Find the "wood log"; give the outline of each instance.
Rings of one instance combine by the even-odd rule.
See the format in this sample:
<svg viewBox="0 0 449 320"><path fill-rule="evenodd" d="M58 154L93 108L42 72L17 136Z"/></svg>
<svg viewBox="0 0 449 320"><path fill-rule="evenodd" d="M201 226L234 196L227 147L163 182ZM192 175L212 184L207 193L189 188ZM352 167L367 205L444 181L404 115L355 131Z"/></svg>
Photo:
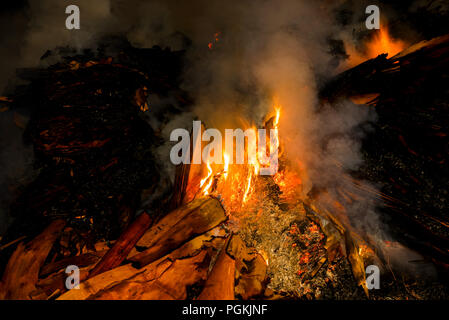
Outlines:
<svg viewBox="0 0 449 320"><path fill-rule="evenodd" d="M152 268L148 268L146 272L138 275L135 278L124 281L112 288L102 291L97 295L92 297L92 299L99 300L136 299L141 300L184 300L188 298L188 293L187 289L195 284L205 280L210 259L205 249L198 254L192 257L173 261L167 260L162 261Z"/></svg>
<svg viewBox="0 0 449 320"><path fill-rule="evenodd" d="M119 238L113 246L103 257L100 261L91 271L89 275L89 278L119 266L126 258L133 248L149 227L153 223L154 219L144 212L135 220Z"/></svg>
<svg viewBox="0 0 449 320"><path fill-rule="evenodd" d="M145 268L140 270L135 268L130 264L127 264L106 272L100 274L85 281L81 282L80 289L74 290L70 290L60 296L57 300L85 300L87 299L108 287L111 287L125 280L130 279L136 276L137 274L145 272Z"/></svg>
<svg viewBox="0 0 449 320"><path fill-rule="evenodd" d="M64 300L109 299L167 299L180 298L185 299L187 294L187 287L199 282L206 280L209 263L216 255L216 248L223 247L225 242L223 230L218 227L189 241L176 250L141 269L136 269L130 264L124 265L81 282L79 290L71 290L62 295L57 299Z"/></svg>
<svg viewBox="0 0 449 320"><path fill-rule="evenodd" d="M248 265L248 271L241 270L242 274L235 289L235 294L239 296L244 300L247 300L253 298L261 297L265 291L267 282L267 265L264 259L260 254L256 254L254 258Z"/></svg>
<svg viewBox="0 0 449 320"><path fill-rule="evenodd" d="M148 249L128 259L138 267L142 267L156 260L190 240L196 236L204 233L214 228L228 219L223 208L219 201L209 197L205 198L197 199L186 205L173 211L163 218L156 224L151 227L138 242L137 246L149 248Z"/></svg>
<svg viewBox="0 0 449 320"><path fill-rule="evenodd" d="M248 248L239 235L233 235L227 248L227 254L235 260L235 280L236 278L235 296L247 300L253 298L260 298L264 293L268 282L267 275L267 264L264 259L256 250Z"/></svg>
<svg viewBox="0 0 449 320"><path fill-rule="evenodd" d="M37 290L32 293L32 299L34 300L53 299L67 292L66 282L68 275L65 271L65 268L49 275L45 278L39 280L36 285ZM80 268L80 283L86 280L88 276L90 271L94 266L94 264L87 266L83 267L79 266Z"/></svg>
<svg viewBox="0 0 449 320"><path fill-rule="evenodd" d="M102 251L100 252L92 252L86 253L76 256L68 257L52 263L46 265L41 268L39 276L41 278L48 276L65 268L70 265L75 265L79 267L85 267L96 263L104 256L107 251Z"/></svg>
<svg viewBox="0 0 449 320"><path fill-rule="evenodd" d="M234 259L230 257L227 253L228 240L225 245L221 251L219 256L209 276L201 293L198 297L198 300L234 300L234 286L235 266L236 264Z"/></svg>
<svg viewBox="0 0 449 320"><path fill-rule="evenodd" d="M30 294L36 290L36 284L38 280L39 272L54 243L61 233L66 223L64 220L55 220L39 235L28 243L20 243L9 260L3 275L0 285L0 299L6 299L21 300L30 299Z"/></svg>

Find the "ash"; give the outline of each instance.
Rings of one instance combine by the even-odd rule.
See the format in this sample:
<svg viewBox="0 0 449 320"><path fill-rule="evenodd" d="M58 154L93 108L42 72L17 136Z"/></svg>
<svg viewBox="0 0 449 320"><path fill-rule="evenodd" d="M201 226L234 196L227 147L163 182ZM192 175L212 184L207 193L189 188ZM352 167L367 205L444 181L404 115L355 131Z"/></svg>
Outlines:
<svg viewBox="0 0 449 320"><path fill-rule="evenodd" d="M293 203L287 203L282 200L280 190L271 177L259 177L251 199L239 214L235 214L239 220L239 234L248 246L256 249L265 259L268 265L268 274L269 278L268 291L274 292L271 298L278 299L289 298L298 299L364 299L363 291L358 287L352 275L350 265L342 254L338 254L330 263L324 246L326 238L319 226L307 218L301 199Z"/></svg>

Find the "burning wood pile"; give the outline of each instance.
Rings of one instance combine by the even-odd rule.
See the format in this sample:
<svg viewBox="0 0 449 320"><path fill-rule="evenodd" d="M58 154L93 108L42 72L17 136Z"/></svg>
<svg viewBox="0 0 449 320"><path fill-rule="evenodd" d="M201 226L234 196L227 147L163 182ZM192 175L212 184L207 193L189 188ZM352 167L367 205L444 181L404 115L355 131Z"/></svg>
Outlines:
<svg viewBox="0 0 449 320"><path fill-rule="evenodd" d="M105 243L97 243L94 249L83 249L80 254L53 261L47 259L56 241L62 241L67 230L65 220L55 220L38 236L26 244L20 243L6 266L1 287L1 299L193 299L278 298L284 297L267 287L269 280L268 268L270 255L247 246L238 234L233 234L228 223L228 218L220 202L214 198L205 197L195 200L171 212L156 222L146 213L141 214L116 241L112 242L110 250ZM336 281L332 273L340 258L327 256L326 249L330 245L323 243L324 235L318 226L303 216L301 221L293 224L288 233L291 238L280 251L293 250L303 253L289 265L298 263L297 275L302 279L313 279L322 268L326 275L322 280ZM80 289L66 290L66 266L75 265L80 268ZM310 296L318 294L307 280L299 293ZM322 267L329 258L333 263L327 267ZM299 245L301 250L294 250ZM321 283L321 288L327 283Z"/></svg>
<svg viewBox="0 0 449 320"><path fill-rule="evenodd" d="M374 108L379 118L375 126L375 133L370 135L364 142L365 164L355 175L358 179L365 179L383 185L382 192L375 196L385 202L384 210L389 217L392 231L407 239L408 244L423 253L443 271L447 272L449 263L448 246L447 186L448 138L447 125L448 103L447 81L449 49L449 36L445 35L428 41L422 41L389 58L383 54L341 74L321 89L322 100L333 101L348 98L357 103L365 103Z"/></svg>
<svg viewBox="0 0 449 320"><path fill-rule="evenodd" d="M27 127L26 137L33 144L40 173L34 181L24 189L12 208L17 215L16 222L2 241L3 276L0 285L0 299L196 299L200 300L219 299L419 299L427 295L420 286L409 279L398 279L374 244L359 234L336 213L316 206L313 195L306 199L300 198L301 180L290 168L289 161L280 157L278 172L273 176L258 176L259 163L240 166L229 164L226 153L223 167L212 164L177 166L174 188L160 194L158 188L162 182L152 151L160 138L144 120L144 115L152 112L147 100L150 93L174 97L186 109L190 102L176 80L182 53L156 49L140 50L128 47L115 58L84 55L67 58L65 62L42 70L24 70L21 75L32 82L8 100L11 108L35 101L36 111ZM425 57L439 54L447 69L448 37L443 37L409 50L389 60L380 56L342 74L322 90L322 99L328 101L345 97L372 97L383 78L393 79L398 68L408 72L407 66L410 61L419 65ZM368 291L365 268L372 263L381 267L385 285L380 290ZM274 104L273 111L262 124L264 128L278 130L283 107ZM67 266L79 267L79 289L67 290ZM151 195L156 197L151 206L138 210L142 199ZM388 90L369 102L379 105L388 100ZM275 142L282 151L282 136ZM436 296L443 293L437 285ZM370 84L362 86L360 79Z"/></svg>

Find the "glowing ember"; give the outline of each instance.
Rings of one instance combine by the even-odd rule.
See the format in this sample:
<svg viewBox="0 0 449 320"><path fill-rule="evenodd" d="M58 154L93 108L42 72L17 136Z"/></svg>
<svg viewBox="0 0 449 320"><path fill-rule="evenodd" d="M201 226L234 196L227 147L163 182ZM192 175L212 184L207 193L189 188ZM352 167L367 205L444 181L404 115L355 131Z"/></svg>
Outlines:
<svg viewBox="0 0 449 320"><path fill-rule="evenodd" d="M208 46L209 50L212 50L214 46L218 41L219 43L219 40L220 32L216 32L214 35L214 39L210 42L209 41Z"/></svg>

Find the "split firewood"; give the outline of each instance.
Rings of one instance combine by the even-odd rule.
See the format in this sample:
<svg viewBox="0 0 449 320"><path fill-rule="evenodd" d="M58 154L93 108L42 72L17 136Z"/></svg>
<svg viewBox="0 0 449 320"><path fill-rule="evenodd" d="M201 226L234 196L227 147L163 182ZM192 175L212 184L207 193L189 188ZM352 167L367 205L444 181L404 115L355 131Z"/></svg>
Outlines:
<svg viewBox="0 0 449 320"><path fill-rule="evenodd" d="M64 258L58 261L51 263L47 264L41 268L39 276L41 278L43 278L65 268L70 265L75 265L79 267L85 267L96 263L104 256L107 251L101 251L99 252L90 252L75 256Z"/></svg>
<svg viewBox="0 0 449 320"><path fill-rule="evenodd" d="M150 225L155 221L145 212L144 212L135 220L119 238L111 249L106 253L98 264L94 267L89 276L92 277L101 273L112 269L120 265L125 259Z"/></svg>
<svg viewBox="0 0 449 320"><path fill-rule="evenodd" d="M209 265L219 248L224 246L225 239L223 230L219 227L191 240L169 254L140 269L135 268L129 264L113 269L81 282L79 290L71 290L62 295L57 299L66 300L105 299L171 299L176 298L185 299L188 293L187 288L192 285L206 280Z"/></svg>
<svg viewBox="0 0 449 320"><path fill-rule="evenodd" d="M200 253L190 258L182 259L178 259L174 261L165 260L153 267L147 268L145 273L138 274L135 278L123 281L112 288L102 291L97 295L92 297L92 299L101 300L111 300L124 299L129 300L133 299L146 300L185 300L188 296L188 288L195 284L205 280L210 259L205 249Z"/></svg>
<svg viewBox="0 0 449 320"><path fill-rule="evenodd" d="M103 290L108 287L114 286L122 281L135 277L137 274L145 272L145 268L140 270L135 268L130 265L132 264L127 264L106 272L100 274L85 281L81 282L79 289L74 290L70 290L60 296L57 300L85 300Z"/></svg>
<svg viewBox="0 0 449 320"><path fill-rule="evenodd" d="M236 286L235 290L235 294L239 296L244 300L260 297L264 294L268 280L267 277L267 265L264 259L260 254L256 254L253 260L250 261L247 265L247 270L242 270L241 275Z"/></svg>
<svg viewBox="0 0 449 320"><path fill-rule="evenodd" d="M39 272L53 245L65 226L65 221L61 220L55 220L39 235L28 243L20 243L10 258L3 275L2 281L0 284L0 299L30 299L30 294L37 289L35 286L38 280Z"/></svg>
<svg viewBox="0 0 449 320"><path fill-rule="evenodd" d="M218 200L208 197L195 200L188 204L173 211L163 218L149 229L137 243L137 247L144 247L148 249L128 259L137 266L144 266L160 258L169 252L177 248L184 243L192 239L196 236L204 233L216 227L227 219L224 209Z"/></svg>
<svg viewBox="0 0 449 320"><path fill-rule="evenodd" d="M235 260L228 255L227 250L228 240L225 245L221 251L217 260L210 274L200 295L199 294L198 300L234 300L234 287L235 265Z"/></svg>
<svg viewBox="0 0 449 320"><path fill-rule="evenodd" d="M64 268L60 270L49 275L45 278L39 280L36 285L37 289L36 291L32 293L33 297L32 296L33 300L56 298L58 296L67 292L66 282L68 275L65 271L66 269ZM79 266L79 274L81 283L87 279L90 271L95 265L95 263L84 267ZM97 261L101 258L98 256Z"/></svg>
<svg viewBox="0 0 449 320"><path fill-rule="evenodd" d="M239 235L233 235L227 248L227 252L235 261L236 268L235 273L236 284L235 291L235 295L240 297L244 300L261 297L264 293L268 282L267 275L267 264L264 258L256 251L247 247Z"/></svg>
<svg viewBox="0 0 449 320"><path fill-rule="evenodd" d="M237 260L242 261L250 261L254 259L255 255L257 252L253 249L247 249L246 245L242 239L238 234L234 234L231 238L227 247L227 253L232 257Z"/></svg>
<svg viewBox="0 0 449 320"><path fill-rule="evenodd" d="M170 260L181 259L194 256L204 249L208 249L209 253L212 257L216 256L223 246L225 242L226 238L226 231L219 226L189 241L170 253L166 257L170 259Z"/></svg>

